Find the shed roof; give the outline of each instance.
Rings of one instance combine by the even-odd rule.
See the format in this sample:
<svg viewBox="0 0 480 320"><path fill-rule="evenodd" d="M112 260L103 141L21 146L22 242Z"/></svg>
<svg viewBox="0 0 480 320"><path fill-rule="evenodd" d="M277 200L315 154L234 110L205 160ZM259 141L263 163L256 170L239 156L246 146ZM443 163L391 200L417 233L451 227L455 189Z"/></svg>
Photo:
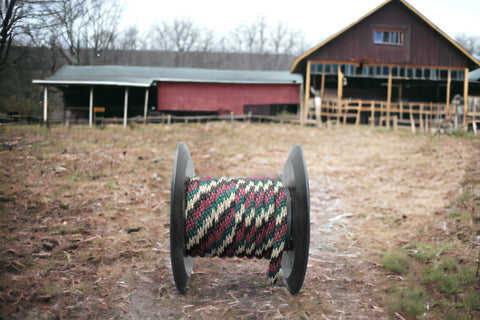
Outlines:
<svg viewBox="0 0 480 320"><path fill-rule="evenodd" d="M281 84L289 84L296 83L301 84L303 80L300 75L291 74L287 71L249 71L227 70L183 68L150 67L130 66L118 66L114 65L98 66L75 66L65 65L53 75L43 80L33 80L33 83L47 85L106 85L148 87L155 81L181 82L224 83L238 83Z"/></svg>
<svg viewBox="0 0 480 320"><path fill-rule="evenodd" d="M472 64L476 68L480 66L480 62L476 59L461 46L456 42L418 11L411 5L407 1L403 0L387 0L381 4L377 7L359 19L337 33L328 38L324 41L316 46L312 48L303 54L296 58L291 67L290 72L294 73L301 73L301 66L305 64L305 61L310 55L341 35L351 29L362 21L369 17L390 3L397 1L402 4L422 20L463 54L467 57L467 58Z"/></svg>

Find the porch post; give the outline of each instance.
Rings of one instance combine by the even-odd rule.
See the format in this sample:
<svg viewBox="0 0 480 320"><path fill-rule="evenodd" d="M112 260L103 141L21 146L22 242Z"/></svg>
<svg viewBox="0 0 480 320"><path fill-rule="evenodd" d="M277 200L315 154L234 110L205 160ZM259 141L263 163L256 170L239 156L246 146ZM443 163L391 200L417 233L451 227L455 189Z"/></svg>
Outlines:
<svg viewBox="0 0 480 320"><path fill-rule="evenodd" d="M48 113L48 90L47 86L44 86L44 90L43 105L43 120L45 124L47 123Z"/></svg>
<svg viewBox="0 0 480 320"><path fill-rule="evenodd" d="M129 91L128 87L125 87L124 105L124 115L123 126L125 130L127 126L127 122L128 106L128 91Z"/></svg>
<svg viewBox="0 0 480 320"><path fill-rule="evenodd" d="M324 98L325 81L325 73L322 73L321 79L321 83L320 96L322 103Z"/></svg>
<svg viewBox="0 0 480 320"><path fill-rule="evenodd" d="M337 65L337 76L338 80L337 87L337 104L338 108L337 113L337 126L341 125L340 124L340 117L342 113L342 107L343 87L343 75L341 71L340 65Z"/></svg>
<svg viewBox="0 0 480 320"><path fill-rule="evenodd" d="M147 122L148 107L149 91L149 87L147 87L145 91L145 95L144 112L144 123L146 126Z"/></svg>
<svg viewBox="0 0 480 320"><path fill-rule="evenodd" d="M389 66L388 84L387 99L387 111L386 126L388 130L390 127L390 118L391 104L392 86L392 68L393 67Z"/></svg>
<svg viewBox="0 0 480 320"><path fill-rule="evenodd" d="M311 65L311 61L308 61L307 64L306 76L305 85L305 93L304 100L303 113L302 111L300 115L301 117L301 126L303 126L305 121L308 117L309 102L310 96L310 91Z"/></svg>
<svg viewBox="0 0 480 320"><path fill-rule="evenodd" d="M90 88L89 106L89 127L92 127L93 121L93 87Z"/></svg>
<svg viewBox="0 0 480 320"><path fill-rule="evenodd" d="M446 101L446 115L447 121L450 121L451 116L450 111L450 104L451 86L451 71L449 68L448 70L447 84Z"/></svg>
<svg viewBox="0 0 480 320"><path fill-rule="evenodd" d="M320 97L320 109L319 120L319 124L323 123L322 122L322 106L324 102L324 98L325 82L325 74L326 73L322 72L321 79Z"/></svg>
<svg viewBox="0 0 480 320"><path fill-rule="evenodd" d="M464 73L464 110L463 121L465 128L465 130L468 130L467 118L468 106L468 90L469 86L468 77L468 68L465 68Z"/></svg>

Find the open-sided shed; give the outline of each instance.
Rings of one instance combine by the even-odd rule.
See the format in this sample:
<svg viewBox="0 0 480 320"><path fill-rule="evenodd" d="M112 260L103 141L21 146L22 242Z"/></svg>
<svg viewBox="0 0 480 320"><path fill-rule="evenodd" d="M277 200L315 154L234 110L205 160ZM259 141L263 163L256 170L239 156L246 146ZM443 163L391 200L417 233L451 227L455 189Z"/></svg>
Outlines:
<svg viewBox="0 0 480 320"><path fill-rule="evenodd" d="M253 106L298 106L300 101L302 77L288 72L274 71L248 71L149 67L123 66L64 66L52 76L43 80L36 80L32 82L44 86L44 121L48 116L48 86L55 86L63 90L65 109L84 113L92 126L95 111L99 110L107 117L123 117L125 126L129 117L140 116L146 119L149 109L169 113L190 114L194 113L201 114L243 114L247 110L251 111Z"/></svg>

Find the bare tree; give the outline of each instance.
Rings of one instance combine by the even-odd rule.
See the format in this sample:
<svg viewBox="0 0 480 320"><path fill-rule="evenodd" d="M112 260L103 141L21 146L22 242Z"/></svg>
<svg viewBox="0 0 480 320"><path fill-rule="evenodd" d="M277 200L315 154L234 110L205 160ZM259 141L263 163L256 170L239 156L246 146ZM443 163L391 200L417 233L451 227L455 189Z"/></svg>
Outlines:
<svg viewBox="0 0 480 320"><path fill-rule="evenodd" d="M473 55L480 56L480 36L473 36L467 35L464 33L460 33L462 34L457 34L455 37L455 41L460 44L463 48Z"/></svg>
<svg viewBox="0 0 480 320"><path fill-rule="evenodd" d="M294 49L295 45L295 41L300 33L290 28L287 23L279 22L276 26L271 29L271 34L272 49L273 53L278 54L291 54Z"/></svg>
<svg viewBox="0 0 480 320"><path fill-rule="evenodd" d="M247 52L253 54L263 54L267 53L282 54L294 54L301 51L305 46L305 36L303 32L289 26L287 22L279 21L276 25L272 26L268 24L264 16L259 16L256 21L250 24L241 24L231 31L229 37L230 43L223 37L223 45L224 51L243 52Z"/></svg>
<svg viewBox="0 0 480 320"><path fill-rule="evenodd" d="M0 71L7 66L11 47L21 41L23 37L27 37L31 36L32 32L31 22L35 17L43 15L41 8L42 8L41 4L49 3L52 1L42 0L2 0L0 3L0 20L1 24L0 29Z"/></svg>
<svg viewBox="0 0 480 320"><path fill-rule="evenodd" d="M49 28L50 38L49 45L51 45L50 50L58 50L68 63L75 65L80 63L80 49L82 45L82 35L84 34L87 23L85 18L87 15L87 0L58 0L55 4L47 7L46 10L50 13L43 22L44 25Z"/></svg>
<svg viewBox="0 0 480 320"><path fill-rule="evenodd" d="M216 36L213 30L209 29L203 29L200 34L200 38L198 48L199 51L204 52L210 52L214 50L217 46L216 40Z"/></svg>
<svg viewBox="0 0 480 320"><path fill-rule="evenodd" d="M86 56L82 58L82 53L88 53L89 48L95 57L101 56L102 51L109 48L113 45L115 38L117 29L123 9L113 0L57 0L48 5L45 10L49 13L42 22L44 26L48 27L50 35L49 40L50 50L58 50L70 65L75 65L85 63L92 63L92 57Z"/></svg>
<svg viewBox="0 0 480 320"><path fill-rule="evenodd" d="M86 20L89 24L85 29L85 37L86 49L91 49L95 59L99 57L108 49L112 49L117 35L117 29L123 10L123 6L116 3L119 1L109 0L90 0L88 4Z"/></svg>
<svg viewBox="0 0 480 320"><path fill-rule="evenodd" d="M255 22L249 25L245 24L238 26L239 30L236 31L236 39L243 37L243 41L240 42L245 46L246 51L250 53L264 53L268 45L266 37L266 33L267 25L266 20L264 16L259 16Z"/></svg>
<svg viewBox="0 0 480 320"><path fill-rule="evenodd" d="M186 52L193 51L199 44L200 34L200 30L190 18L175 18L172 22L164 21L153 26L155 36L153 37L156 41L154 45L155 48L165 51Z"/></svg>
<svg viewBox="0 0 480 320"><path fill-rule="evenodd" d="M186 53L202 51L203 52L210 52L215 46L215 36L212 30L206 29L202 29L195 24L191 18L177 18L170 22L166 21L158 23L152 27L154 36L153 37L152 49L175 52L175 66L188 66L190 62L188 59L189 55Z"/></svg>
<svg viewBox="0 0 480 320"><path fill-rule="evenodd" d="M9 53L14 36L15 25L19 19L19 15L14 13L17 11L18 7L16 7L16 1L12 0L13 1L1 1L0 6L0 17L2 21L0 32L0 70L4 68L6 64Z"/></svg>
<svg viewBox="0 0 480 320"><path fill-rule="evenodd" d="M122 50L136 50L140 49L140 43L138 26L136 25L132 25L125 29L117 38L117 48L121 49Z"/></svg>

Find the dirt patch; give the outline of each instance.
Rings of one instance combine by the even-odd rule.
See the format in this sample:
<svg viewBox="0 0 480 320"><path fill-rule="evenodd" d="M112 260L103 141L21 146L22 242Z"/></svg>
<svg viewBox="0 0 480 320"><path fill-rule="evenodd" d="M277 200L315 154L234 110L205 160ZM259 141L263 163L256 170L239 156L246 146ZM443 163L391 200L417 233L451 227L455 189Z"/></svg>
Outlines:
<svg viewBox="0 0 480 320"><path fill-rule="evenodd" d="M365 319L394 317L387 308L387 292L393 275L379 265L385 251L421 238L427 232L443 228L445 209L461 194L464 172L479 150L471 146L479 141L463 137L411 135L408 131L393 132L367 127L342 127L331 130L290 125L213 122L205 124L180 124L129 128L109 127L103 129L73 128L1 127L0 138L0 232L0 318L74 319L109 318L131 319L162 318L304 319ZM292 297L281 284L271 287L265 284L268 261L241 259L197 259L187 295L177 294L171 272L169 252L169 205L171 172L176 144L183 140L190 147L197 175L230 176L275 175L280 174L292 143L300 143L304 149L310 181L311 200L311 238L309 263L304 286L298 295Z"/></svg>

